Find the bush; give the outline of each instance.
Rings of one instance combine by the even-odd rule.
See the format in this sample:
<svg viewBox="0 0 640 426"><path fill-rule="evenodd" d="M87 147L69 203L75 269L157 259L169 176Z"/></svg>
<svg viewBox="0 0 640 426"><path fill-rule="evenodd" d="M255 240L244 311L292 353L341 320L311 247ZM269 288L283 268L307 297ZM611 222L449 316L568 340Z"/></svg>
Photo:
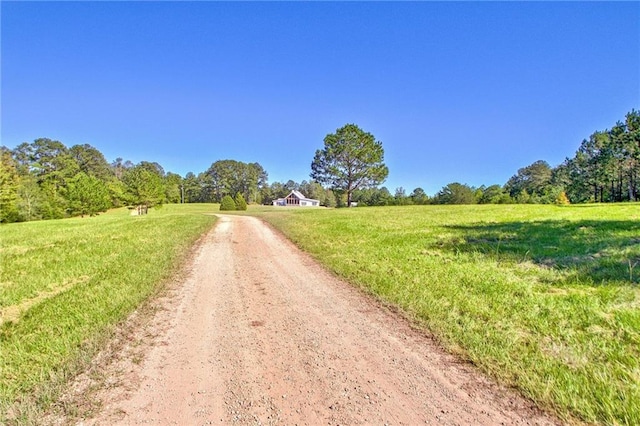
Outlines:
<svg viewBox="0 0 640 426"><path fill-rule="evenodd" d="M555 201L556 204L559 205L566 205L570 204L570 201L565 192L566 191L561 191L558 195Z"/></svg>
<svg viewBox="0 0 640 426"><path fill-rule="evenodd" d="M238 193L235 198L235 206L236 210L247 210L247 204L242 194Z"/></svg>
<svg viewBox="0 0 640 426"><path fill-rule="evenodd" d="M236 205L234 201L230 195L227 195L222 198L220 206L220 210L223 211L229 211L236 210Z"/></svg>

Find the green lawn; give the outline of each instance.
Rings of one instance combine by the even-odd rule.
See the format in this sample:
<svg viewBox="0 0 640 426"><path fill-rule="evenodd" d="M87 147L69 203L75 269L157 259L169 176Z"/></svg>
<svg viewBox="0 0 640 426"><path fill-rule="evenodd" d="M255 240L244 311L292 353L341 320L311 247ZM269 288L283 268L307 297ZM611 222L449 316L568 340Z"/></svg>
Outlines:
<svg viewBox="0 0 640 426"><path fill-rule="evenodd" d="M113 329L144 301L157 292L175 272L198 237L213 225L216 218L208 213L218 212L218 205L168 205L139 217L130 216L126 209L120 209L96 217L21 223L0 226L0 313L2 322L0 326L0 422L7 421L8 409L12 406L18 422L27 422L31 411L41 409L54 400L61 384L80 369L94 354Z"/></svg>
<svg viewBox="0 0 640 426"><path fill-rule="evenodd" d="M610 424L640 424L640 204L547 206L519 205L495 206L424 206L344 209L263 209L259 214L334 271L369 292L402 308L406 313L431 331L452 351L458 353L504 383L518 387L524 394L566 419L573 418Z"/></svg>
<svg viewBox="0 0 640 426"><path fill-rule="evenodd" d="M434 334L452 351L460 354L503 382L515 386L543 406L554 410L563 417L612 424L640 424L640 204L572 206L425 206L329 210L311 209L252 208L249 213L261 215L329 267L367 291L398 306ZM217 205L168 205L143 217L131 217L126 210L117 210L97 217L25 223L0 226L0 416L18 400L18 414L26 417L54 401L62 383L85 366L114 328L141 303L157 292L175 271L196 239L213 225Z"/></svg>

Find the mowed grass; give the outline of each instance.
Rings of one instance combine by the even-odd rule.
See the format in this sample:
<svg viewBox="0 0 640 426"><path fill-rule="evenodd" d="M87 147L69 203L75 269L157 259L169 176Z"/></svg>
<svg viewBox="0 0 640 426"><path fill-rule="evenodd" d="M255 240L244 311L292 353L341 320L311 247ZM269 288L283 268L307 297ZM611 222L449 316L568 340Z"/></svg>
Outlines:
<svg viewBox="0 0 640 426"><path fill-rule="evenodd" d="M335 272L384 300L398 306L429 330L451 351L458 353L504 383L518 388L542 407L553 410L562 418L610 424L640 424L640 204L575 206L418 206L389 208L321 209L287 209L258 213Z"/></svg>
<svg viewBox="0 0 640 426"><path fill-rule="evenodd" d="M218 212L218 205L170 205L151 210L147 216L132 217L126 209L119 209L96 217L0 225L0 313L2 322L0 326L0 421L27 422L33 413L44 408L54 400L61 385L90 359L117 325L142 303L159 290L176 271L199 236L212 226L216 218L208 213Z"/></svg>

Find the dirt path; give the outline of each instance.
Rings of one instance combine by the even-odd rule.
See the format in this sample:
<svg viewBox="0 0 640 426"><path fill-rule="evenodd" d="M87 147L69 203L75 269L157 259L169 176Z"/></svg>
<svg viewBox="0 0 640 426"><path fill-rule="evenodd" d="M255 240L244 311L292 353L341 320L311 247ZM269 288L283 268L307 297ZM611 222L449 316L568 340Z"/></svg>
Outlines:
<svg viewBox="0 0 640 426"><path fill-rule="evenodd" d="M116 371L112 369L106 387L92 396L101 400L101 411L83 424L179 424L184 425L225 424L332 424L416 425L421 424L553 424L526 401L486 380L469 366L444 353L427 337L411 329L405 321L337 279L255 217L221 216L214 230L205 237L182 284L162 302L164 307L138 336L129 337L130 342L120 355Z"/></svg>

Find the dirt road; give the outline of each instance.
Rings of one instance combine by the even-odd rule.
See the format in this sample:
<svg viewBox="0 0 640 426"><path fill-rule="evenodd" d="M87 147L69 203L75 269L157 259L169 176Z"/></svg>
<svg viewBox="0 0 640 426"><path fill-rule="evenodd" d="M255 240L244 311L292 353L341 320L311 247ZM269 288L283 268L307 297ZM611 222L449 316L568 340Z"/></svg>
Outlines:
<svg viewBox="0 0 640 426"><path fill-rule="evenodd" d="M102 400L101 412L83 424L233 424L338 425L374 424L378 425L457 424L550 424L554 423L520 397L491 383L466 364L445 353L428 337L410 328L407 322L325 271L293 245L256 218L222 215L216 226L201 243L184 280L162 303L165 307L145 329L136 333L147 337L141 339L128 337L132 341L119 357L120 371L115 371L109 385L95 396Z"/></svg>

